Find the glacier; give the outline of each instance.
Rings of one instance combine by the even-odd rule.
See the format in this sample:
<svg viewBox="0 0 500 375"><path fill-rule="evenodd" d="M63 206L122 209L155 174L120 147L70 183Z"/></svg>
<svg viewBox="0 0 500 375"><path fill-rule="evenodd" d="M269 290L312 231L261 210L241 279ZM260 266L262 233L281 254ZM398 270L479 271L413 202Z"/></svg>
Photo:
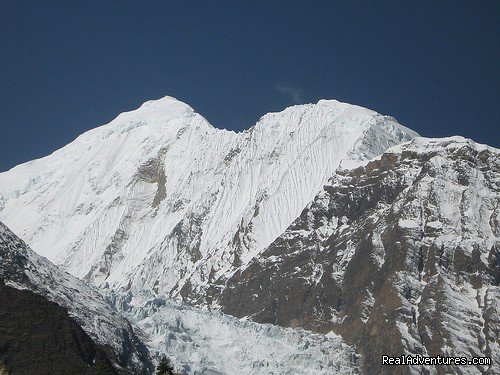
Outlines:
<svg viewBox="0 0 500 375"><path fill-rule="evenodd" d="M271 324L261 324L245 319L240 319L230 316L210 307L195 307L168 299L153 298L145 302L128 294L124 295L111 290L106 292L108 299L131 321L145 334L146 339L145 343L150 349L153 357L159 358L166 353L171 358L175 368L185 374L201 375L262 374L311 374L359 374L359 357L353 346L347 345L341 337L331 332L323 334L300 329L287 328Z"/></svg>

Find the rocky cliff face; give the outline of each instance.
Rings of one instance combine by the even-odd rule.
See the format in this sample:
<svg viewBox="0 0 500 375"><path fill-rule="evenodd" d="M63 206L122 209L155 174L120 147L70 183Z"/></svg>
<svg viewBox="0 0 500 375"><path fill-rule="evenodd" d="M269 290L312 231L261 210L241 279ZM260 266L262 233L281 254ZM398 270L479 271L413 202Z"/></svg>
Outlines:
<svg viewBox="0 0 500 375"><path fill-rule="evenodd" d="M362 356L364 373L385 373L381 363L382 354L392 355L413 354L451 356L491 356L493 361L492 367L445 367L425 368L394 367L394 373L498 373L500 360L499 336L500 214L500 151L458 138L431 140L420 139L391 149L380 157L359 168L338 171L312 203L305 208L297 220L245 269L237 273L227 282L220 298L214 291L214 298L226 313L258 321L325 332L332 330L340 334L348 343L355 344Z"/></svg>
<svg viewBox="0 0 500 375"><path fill-rule="evenodd" d="M135 333L128 321L123 318L107 303L99 292L78 279L60 270L46 259L33 252L0 221L0 358L10 374L73 373L89 374L104 371L111 373L136 374L152 372L152 367L148 351Z"/></svg>

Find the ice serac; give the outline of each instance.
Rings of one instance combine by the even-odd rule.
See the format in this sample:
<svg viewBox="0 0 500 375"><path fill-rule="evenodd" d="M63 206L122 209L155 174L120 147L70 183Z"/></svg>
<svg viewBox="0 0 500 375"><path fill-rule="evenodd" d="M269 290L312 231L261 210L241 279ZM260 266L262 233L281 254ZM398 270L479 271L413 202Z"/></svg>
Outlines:
<svg viewBox="0 0 500 375"><path fill-rule="evenodd" d="M262 322L309 329L322 332L335 331L360 351L364 373L384 373L389 370L381 364L381 355L407 355L471 357L486 356L492 359L491 366L399 366L390 369L391 373L406 374L500 374L500 305L500 150L478 144L460 137L439 139L417 138L410 142L391 148L381 156L358 168L338 170L314 200L282 234L243 270L236 273L227 281L221 297L215 297L225 313Z"/></svg>
<svg viewBox="0 0 500 375"><path fill-rule="evenodd" d="M182 374L197 375L215 374L220 375L231 375L235 374L250 375L272 374L329 375L333 374L350 375L359 374L359 357L355 352L355 348L346 344L341 337L332 333L327 334L317 333L301 329L286 328L270 324L261 324L247 320L236 318L206 307L200 308L160 298L137 303L136 299L111 291L110 298L124 314L147 334L146 344L150 347L153 355L167 352L177 370Z"/></svg>
<svg viewBox="0 0 500 375"><path fill-rule="evenodd" d="M170 97L146 103L137 110L122 114L109 124L83 134L70 144L47 157L18 166L0 175L0 217L37 251L74 275L102 286L131 291L136 295L152 289L157 295L180 297L188 301L205 299L205 289L216 284L221 286L236 270L241 269L281 234L322 188L340 164L357 163L379 155L391 146L412 139L416 134L390 118L367 109L331 100L288 108L281 112L266 114L252 129L239 133L214 128L190 107Z"/></svg>
<svg viewBox="0 0 500 375"><path fill-rule="evenodd" d="M2 348L0 359L11 373L38 374L42 372L53 373L68 373L72 372L91 373L106 370L106 373L127 374L152 373L152 366L148 351L134 332L129 322L118 314L105 300L99 292L82 281L59 269L49 261L34 252L0 221L0 290L2 306L0 310L0 344Z"/></svg>

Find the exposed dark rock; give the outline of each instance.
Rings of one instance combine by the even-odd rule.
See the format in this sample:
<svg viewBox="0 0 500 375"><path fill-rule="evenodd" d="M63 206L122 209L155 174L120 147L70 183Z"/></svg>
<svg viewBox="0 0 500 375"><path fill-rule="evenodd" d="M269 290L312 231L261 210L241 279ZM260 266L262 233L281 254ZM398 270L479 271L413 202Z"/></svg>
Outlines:
<svg viewBox="0 0 500 375"><path fill-rule="evenodd" d="M227 165L229 165L234 158L235 157L241 152L241 148L239 147L235 147L237 148L232 148L224 158L224 163Z"/></svg>
<svg viewBox="0 0 500 375"><path fill-rule="evenodd" d="M136 180L148 183L153 183L157 184L157 190L153 199L152 206L153 208L157 207L166 197L166 177L164 165L164 156L168 149L167 148L163 148L158 151L158 156L150 159L145 162L139 166L136 176Z"/></svg>

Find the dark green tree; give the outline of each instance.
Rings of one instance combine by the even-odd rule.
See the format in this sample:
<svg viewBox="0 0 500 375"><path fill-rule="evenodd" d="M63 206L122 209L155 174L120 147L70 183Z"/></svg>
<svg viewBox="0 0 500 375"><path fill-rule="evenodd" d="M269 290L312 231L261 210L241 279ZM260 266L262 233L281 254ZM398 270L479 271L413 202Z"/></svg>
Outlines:
<svg viewBox="0 0 500 375"><path fill-rule="evenodd" d="M174 368L170 361L167 357L163 357L160 361L157 367L156 371L156 375L175 375L174 372Z"/></svg>

